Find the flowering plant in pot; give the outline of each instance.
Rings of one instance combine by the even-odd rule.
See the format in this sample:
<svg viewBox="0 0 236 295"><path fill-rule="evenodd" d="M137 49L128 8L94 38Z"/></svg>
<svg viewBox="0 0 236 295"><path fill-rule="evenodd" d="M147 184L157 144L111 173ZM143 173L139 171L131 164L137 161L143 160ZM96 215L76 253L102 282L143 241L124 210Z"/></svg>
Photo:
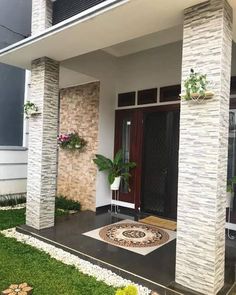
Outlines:
<svg viewBox="0 0 236 295"><path fill-rule="evenodd" d="M86 141L81 137L79 136L77 132L74 132L70 133L60 134L57 139L58 141L58 145L63 149L73 150L77 150L81 151L86 145Z"/></svg>
<svg viewBox="0 0 236 295"><path fill-rule="evenodd" d="M26 116L26 118L28 118L34 115L39 114L38 109L38 107L33 103L29 101L27 101L24 105L24 112Z"/></svg>
<svg viewBox="0 0 236 295"><path fill-rule="evenodd" d="M204 100L204 99L208 99L212 98L214 94L213 92L208 90L207 87L209 83L207 80L207 76L199 73L197 73L192 69L191 69L189 77L184 81L184 91L185 92L180 95L183 100L200 102Z"/></svg>
<svg viewBox="0 0 236 295"><path fill-rule="evenodd" d="M226 208L232 208L233 203L234 191L234 186L236 183L236 176L233 177L227 180L227 185L226 202Z"/></svg>
<svg viewBox="0 0 236 295"><path fill-rule="evenodd" d="M119 188L121 179L123 179L125 183L129 184L128 183L128 181L131 176L129 172L129 170L137 166L135 162L125 162L123 158L123 154L122 150L119 150L114 157L114 159L112 160L102 155L98 154L94 155L97 157L93 160L97 166L99 170L100 171L104 171L108 173L108 181L110 185L111 190L118 190Z"/></svg>

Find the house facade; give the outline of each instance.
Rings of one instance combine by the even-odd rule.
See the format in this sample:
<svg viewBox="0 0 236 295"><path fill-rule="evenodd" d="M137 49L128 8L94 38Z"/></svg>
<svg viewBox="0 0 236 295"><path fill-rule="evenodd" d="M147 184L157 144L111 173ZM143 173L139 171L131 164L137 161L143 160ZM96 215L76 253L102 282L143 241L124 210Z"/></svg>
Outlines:
<svg viewBox="0 0 236 295"><path fill-rule="evenodd" d="M32 36L0 51L0 62L31 70L31 99L39 108L39 114L29 120L29 144L27 198L27 225L37 229L43 229L54 225L55 194L60 194L80 201L84 210L95 210L113 203L135 210L177 220L176 283L204 294L216 294L224 286L225 241L226 213L226 187L227 179L236 175L235 166L236 52L236 5L235 1L217 0L204 1L200 0L158 1L154 0L96 1L32 0ZM132 172L130 183L131 192L124 184L121 188L118 201L114 201L108 185L106 175L98 172L92 161L96 152L112 158L115 151L122 149L126 161L131 160L136 162L137 166ZM200 104L178 99L181 88L191 69L206 75L215 97ZM76 131L87 141L86 149L79 154L57 149L57 134ZM227 226L235 230L235 209L231 208Z"/></svg>
<svg viewBox="0 0 236 295"><path fill-rule="evenodd" d="M0 64L0 196L26 194L27 170L27 129L24 121L23 110L24 99L26 99L28 87L28 73L23 69L3 64ZM10 1L2 0L0 6L0 48L4 48L29 36L31 25L31 1L17 0Z"/></svg>

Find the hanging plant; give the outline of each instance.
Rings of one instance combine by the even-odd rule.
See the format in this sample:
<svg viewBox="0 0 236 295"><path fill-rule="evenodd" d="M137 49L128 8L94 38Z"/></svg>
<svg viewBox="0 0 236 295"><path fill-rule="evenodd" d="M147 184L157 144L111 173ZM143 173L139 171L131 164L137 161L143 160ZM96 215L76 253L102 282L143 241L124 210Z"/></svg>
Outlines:
<svg viewBox="0 0 236 295"><path fill-rule="evenodd" d="M207 87L209 83L207 80L207 76L202 74L196 73L191 68L190 75L185 81L184 84L184 88L185 88L184 92L180 95L183 100L190 101L202 102L203 100L212 98L214 94L213 92L208 90Z"/></svg>
<svg viewBox="0 0 236 295"><path fill-rule="evenodd" d="M24 112L26 116L26 118L28 118L35 115L40 114L38 111L38 107L33 103L29 101L27 101L24 105Z"/></svg>
<svg viewBox="0 0 236 295"><path fill-rule="evenodd" d="M73 150L77 150L81 151L86 145L86 141L82 138L79 136L77 132L74 132L70 133L60 134L58 137L58 145L63 149Z"/></svg>

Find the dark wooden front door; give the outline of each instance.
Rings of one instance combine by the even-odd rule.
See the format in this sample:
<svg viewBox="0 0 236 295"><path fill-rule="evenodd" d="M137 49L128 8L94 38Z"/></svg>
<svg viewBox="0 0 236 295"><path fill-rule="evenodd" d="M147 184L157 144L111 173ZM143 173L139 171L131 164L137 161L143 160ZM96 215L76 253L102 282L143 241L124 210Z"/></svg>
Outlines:
<svg viewBox="0 0 236 295"><path fill-rule="evenodd" d="M176 218L177 212L177 187L178 165L179 130L179 111L175 110L171 110L169 111L162 111L148 112L144 114L143 131L144 129L143 142L142 173L141 192L141 209L143 212L147 212L162 216L173 218Z"/></svg>
<svg viewBox="0 0 236 295"><path fill-rule="evenodd" d="M179 120L179 105L171 105L169 106L123 110L116 111L115 149L115 152L122 148L125 160L135 161L138 165L132 172L132 177L130 180L130 192L124 184L121 185L120 194L120 200L122 201L135 203L135 209L158 215L172 218L176 218L177 204L177 187L178 165Z"/></svg>

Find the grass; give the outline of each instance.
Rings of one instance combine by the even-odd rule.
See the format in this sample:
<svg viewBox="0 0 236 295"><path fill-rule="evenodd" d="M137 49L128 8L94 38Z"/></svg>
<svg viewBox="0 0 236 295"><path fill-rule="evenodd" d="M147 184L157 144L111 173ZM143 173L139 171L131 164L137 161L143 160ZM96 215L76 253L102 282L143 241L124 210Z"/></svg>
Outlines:
<svg viewBox="0 0 236 295"><path fill-rule="evenodd" d="M50 294L65 295L115 295L115 289L102 282L98 282L95 278L85 275L78 271L75 267L66 265L52 258L47 254L28 245L20 243L14 239L5 237L0 234L0 292L8 287L11 283L17 283L15 284L26 282L34 288L33 295L46 295ZM19 209L15 210L0 211L0 230L6 229L18 225L25 223L25 209Z"/></svg>
<svg viewBox="0 0 236 295"><path fill-rule="evenodd" d="M25 208L21 209L13 210L0 210L0 230L3 230L9 228L15 227L19 225L25 224ZM56 216L59 216L67 214L67 212L66 211L56 210Z"/></svg>
<svg viewBox="0 0 236 295"><path fill-rule="evenodd" d="M114 295L115 291L112 287L107 286L105 283L96 281L96 279L83 274L72 266L68 266L52 258L47 254L36 249L28 245L23 244L13 239L4 237L0 234L0 290L6 289L10 284L26 282L35 289L34 290L33 295L46 295L50 294L65 295Z"/></svg>
<svg viewBox="0 0 236 295"><path fill-rule="evenodd" d="M24 224L25 222L25 209L19 209L15 210L0 210L0 230L3 230L9 228L15 227L18 225Z"/></svg>

